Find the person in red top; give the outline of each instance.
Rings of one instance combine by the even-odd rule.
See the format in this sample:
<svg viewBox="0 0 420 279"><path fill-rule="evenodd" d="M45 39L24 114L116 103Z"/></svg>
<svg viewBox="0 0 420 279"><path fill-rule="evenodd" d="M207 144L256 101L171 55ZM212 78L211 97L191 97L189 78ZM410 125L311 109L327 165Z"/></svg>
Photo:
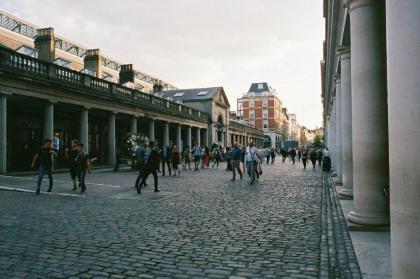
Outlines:
<svg viewBox="0 0 420 279"><path fill-rule="evenodd" d="M180 163L180 153L179 148L178 148L174 145L172 149L171 158L171 162L174 174L172 175L175 176L177 171L179 176L180 175L180 171L178 167L178 166Z"/></svg>

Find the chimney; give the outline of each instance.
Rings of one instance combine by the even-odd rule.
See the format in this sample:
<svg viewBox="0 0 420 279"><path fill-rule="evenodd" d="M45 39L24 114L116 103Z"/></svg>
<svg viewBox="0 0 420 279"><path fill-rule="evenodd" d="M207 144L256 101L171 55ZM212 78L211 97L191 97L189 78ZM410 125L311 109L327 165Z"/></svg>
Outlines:
<svg viewBox="0 0 420 279"><path fill-rule="evenodd" d="M124 64L126 65L121 65L121 67L119 75L119 80L120 84L123 84L127 82L133 82L134 84L134 79L135 75L132 64Z"/></svg>
<svg viewBox="0 0 420 279"><path fill-rule="evenodd" d="M86 50L86 55L84 59L84 68L87 69L94 71L96 73L96 77L101 78L103 78L103 74L104 60L100 49L88 49L90 50Z"/></svg>
<svg viewBox="0 0 420 279"><path fill-rule="evenodd" d="M37 35L34 42L35 47L38 51L38 58L45 61L49 62L53 62L55 59L55 42L54 29L52 28L45 28L41 29L37 29Z"/></svg>

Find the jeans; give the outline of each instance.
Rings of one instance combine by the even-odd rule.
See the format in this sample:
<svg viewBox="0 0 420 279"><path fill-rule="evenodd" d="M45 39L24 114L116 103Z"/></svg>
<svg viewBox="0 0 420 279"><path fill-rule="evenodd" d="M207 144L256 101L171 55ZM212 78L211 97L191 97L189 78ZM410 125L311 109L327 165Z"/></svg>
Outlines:
<svg viewBox="0 0 420 279"><path fill-rule="evenodd" d="M250 184L254 183L255 180L254 161L248 161L246 162L247 168L247 172L248 174L251 179Z"/></svg>
<svg viewBox="0 0 420 279"><path fill-rule="evenodd" d="M236 172L237 170L239 174L242 179L242 172L240 168L240 161L238 160L233 160L232 159L231 164L233 175L233 180L237 179L236 178Z"/></svg>
<svg viewBox="0 0 420 279"><path fill-rule="evenodd" d="M86 187L85 180L86 174L86 170L79 170L77 174L77 177L79 182L79 186L81 189L82 194L84 191L85 193Z"/></svg>
<svg viewBox="0 0 420 279"><path fill-rule="evenodd" d="M52 169L50 168L45 168L44 166L40 166L38 170L37 188L37 190L40 189L44 174L46 172L48 176L49 180L49 189L50 191L53 185Z"/></svg>

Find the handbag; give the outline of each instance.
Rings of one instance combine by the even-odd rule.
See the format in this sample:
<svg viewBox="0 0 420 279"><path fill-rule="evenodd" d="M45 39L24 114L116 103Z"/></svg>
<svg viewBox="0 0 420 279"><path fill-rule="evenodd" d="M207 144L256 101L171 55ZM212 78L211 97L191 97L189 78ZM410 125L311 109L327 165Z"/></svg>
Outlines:
<svg viewBox="0 0 420 279"><path fill-rule="evenodd" d="M257 168L259 176L260 175L262 175L263 171L262 170L261 163L258 163L258 167Z"/></svg>

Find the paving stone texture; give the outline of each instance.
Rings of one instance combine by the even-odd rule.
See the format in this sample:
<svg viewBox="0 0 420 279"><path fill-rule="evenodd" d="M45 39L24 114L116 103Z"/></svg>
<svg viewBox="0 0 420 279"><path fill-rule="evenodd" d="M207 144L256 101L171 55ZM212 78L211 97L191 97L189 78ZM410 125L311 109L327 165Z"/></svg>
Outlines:
<svg viewBox="0 0 420 279"><path fill-rule="evenodd" d="M134 190L135 173L126 171L116 173L109 171L98 171L87 177L88 187L87 194L82 196L72 192L67 174L57 174L53 193L36 196L33 192L0 191L0 278L241 278L362 278L336 194L328 175L323 174L319 168L303 170L301 165L278 161L273 165L263 166L263 175L255 185L248 185L248 177L231 183L231 173L224 171L224 164L218 169L194 171L184 171L177 177L160 177L161 193L153 193L151 177L148 186L140 196ZM35 176L17 178L0 176L0 186L34 191ZM44 181L43 192L47 187L47 181Z"/></svg>

